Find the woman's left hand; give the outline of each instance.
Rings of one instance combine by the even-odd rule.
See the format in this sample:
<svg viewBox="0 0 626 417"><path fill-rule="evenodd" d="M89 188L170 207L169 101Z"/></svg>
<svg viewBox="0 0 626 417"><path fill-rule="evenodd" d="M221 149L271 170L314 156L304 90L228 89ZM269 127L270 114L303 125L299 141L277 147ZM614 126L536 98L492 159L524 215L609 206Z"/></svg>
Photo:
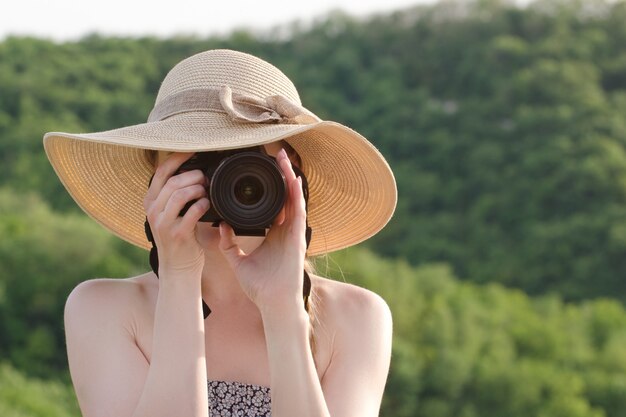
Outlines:
<svg viewBox="0 0 626 417"><path fill-rule="evenodd" d="M271 312L279 314L287 313L295 308L302 309L304 259L306 254L306 211L301 178L296 177L286 152L282 149L275 158L286 178L288 193L287 200L282 212L273 223L263 243L251 253L246 255L234 241L234 233L232 228L223 221L220 225L220 248L236 275L244 291L263 313Z"/></svg>

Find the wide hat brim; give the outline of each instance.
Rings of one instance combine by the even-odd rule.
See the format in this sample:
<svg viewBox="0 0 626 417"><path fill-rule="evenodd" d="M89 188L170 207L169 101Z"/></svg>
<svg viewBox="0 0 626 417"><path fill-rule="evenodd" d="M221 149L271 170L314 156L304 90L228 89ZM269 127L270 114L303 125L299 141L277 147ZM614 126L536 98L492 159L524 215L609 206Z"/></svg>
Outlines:
<svg viewBox="0 0 626 417"><path fill-rule="evenodd" d="M302 169L309 182L308 222L314 232L306 255L314 256L345 248L366 240L381 230L393 214L397 199L395 179L386 161L374 146L358 133L336 122L322 121L306 125L237 123L223 117L216 117L212 112L202 111L179 114L161 121L141 124L102 132L79 134L51 132L44 135L44 147L51 164L67 190L81 208L96 221L124 240L145 249L152 247L144 233L145 211L142 202L155 169L147 156L146 149L179 152L211 151L250 147L285 139L302 158Z"/></svg>

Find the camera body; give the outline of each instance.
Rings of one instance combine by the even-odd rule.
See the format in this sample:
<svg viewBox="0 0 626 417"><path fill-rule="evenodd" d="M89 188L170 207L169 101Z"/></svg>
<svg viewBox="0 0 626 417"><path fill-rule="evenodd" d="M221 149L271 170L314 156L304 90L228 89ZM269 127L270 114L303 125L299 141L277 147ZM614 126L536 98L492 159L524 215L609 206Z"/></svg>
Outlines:
<svg viewBox="0 0 626 417"><path fill-rule="evenodd" d="M283 207L287 197L287 185L285 177L275 159L265 153L262 147L255 147L233 150L198 152L183 164L174 175L197 169L201 170L207 178L210 209L201 217L200 221L213 223L217 227L222 220L232 226L236 235L255 236L263 236ZM195 201L190 201L179 214L183 216Z"/></svg>

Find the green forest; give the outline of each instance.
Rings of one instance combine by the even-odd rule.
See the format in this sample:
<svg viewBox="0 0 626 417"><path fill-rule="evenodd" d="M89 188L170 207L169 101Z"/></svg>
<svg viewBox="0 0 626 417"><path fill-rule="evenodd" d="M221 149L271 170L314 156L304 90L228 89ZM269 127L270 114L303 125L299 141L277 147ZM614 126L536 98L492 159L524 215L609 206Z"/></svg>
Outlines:
<svg viewBox="0 0 626 417"><path fill-rule="evenodd" d="M9 37L0 41L0 415L8 417L76 417L80 415L68 374L63 331L63 306L69 293L79 282L96 277L126 277L148 270L147 253L112 236L80 211L56 177L43 152L42 137L46 131L91 132L145 122L165 73L180 59L211 48L234 48L262 57L283 70L296 84L305 106L324 119L338 121L362 133L386 156L396 176L400 196L395 216L383 231L362 245L317 259L319 273L374 290L388 302L394 317L393 359L380 415L392 417L621 417L626 407L626 0L538 0L524 7L505 0L443 1L438 3L360 19L335 11L309 24L295 23L264 32L241 30L215 37L121 38L93 34L76 41L60 43L31 37Z"/></svg>

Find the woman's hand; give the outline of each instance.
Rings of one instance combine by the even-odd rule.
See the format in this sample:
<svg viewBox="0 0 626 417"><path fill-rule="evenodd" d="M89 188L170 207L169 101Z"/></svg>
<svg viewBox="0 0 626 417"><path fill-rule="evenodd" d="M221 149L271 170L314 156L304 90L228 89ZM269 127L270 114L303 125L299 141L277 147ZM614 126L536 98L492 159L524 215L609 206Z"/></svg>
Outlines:
<svg viewBox="0 0 626 417"><path fill-rule="evenodd" d="M282 212L274 222L262 244L250 254L245 254L234 241L234 233L232 228L223 221L220 225L220 249L236 274L240 284L247 295L259 308L262 313L272 310L278 313L286 313L288 309L298 308L302 310L303 275L306 250L305 232L306 226L306 211L301 179L295 175L286 152L281 149L276 159L286 178L288 191L287 200Z"/></svg>
<svg viewBox="0 0 626 417"><path fill-rule="evenodd" d="M173 175L183 163L191 157L194 153L174 153L156 168L154 177L144 200L144 207L158 249L160 277L162 270L167 275L171 273L178 274L182 273L200 278L204 263L203 251L196 238L196 224L210 206L205 187L206 179L203 173L199 170L188 171L177 175ZM183 216L179 216L180 212L188 202L198 199Z"/></svg>

